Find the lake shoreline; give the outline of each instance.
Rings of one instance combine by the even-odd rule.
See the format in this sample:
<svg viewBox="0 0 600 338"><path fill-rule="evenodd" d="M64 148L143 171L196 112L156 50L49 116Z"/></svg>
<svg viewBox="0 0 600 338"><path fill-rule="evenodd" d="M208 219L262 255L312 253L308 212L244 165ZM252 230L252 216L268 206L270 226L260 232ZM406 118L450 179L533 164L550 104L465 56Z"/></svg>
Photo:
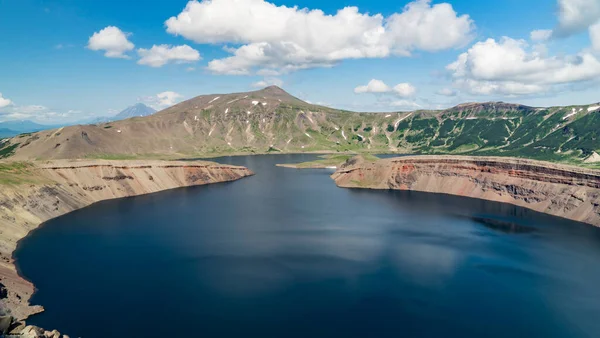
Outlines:
<svg viewBox="0 0 600 338"><path fill-rule="evenodd" d="M0 224L4 230L0 237L0 284L6 295L2 300L2 310L18 320L24 320L30 316L42 312L44 307L30 305L29 301L36 287L22 276L15 260L14 255L22 240L42 224L47 221L104 200L137 196L177 188L232 181L254 174L247 168L223 165L209 162L135 161L106 161L98 160L78 161L59 160L24 164L14 162L5 164L7 177L11 181L6 183L0 193L3 203L0 209Z"/></svg>
<svg viewBox="0 0 600 338"><path fill-rule="evenodd" d="M332 176L338 186L348 188L407 190L463 196L498 202L507 203L575 221L586 223L600 228L600 171L546 162L514 158L459 156L444 156L428 155L426 156L412 156L368 161L359 156L350 160L340 167Z"/></svg>

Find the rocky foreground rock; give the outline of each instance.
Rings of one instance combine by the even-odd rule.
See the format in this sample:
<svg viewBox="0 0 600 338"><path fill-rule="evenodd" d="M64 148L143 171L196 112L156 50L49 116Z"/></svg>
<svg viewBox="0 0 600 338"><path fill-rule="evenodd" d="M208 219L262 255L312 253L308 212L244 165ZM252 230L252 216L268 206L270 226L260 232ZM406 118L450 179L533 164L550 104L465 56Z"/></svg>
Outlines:
<svg viewBox="0 0 600 338"><path fill-rule="evenodd" d="M253 174L248 168L198 161L183 162L169 161L107 161L103 160L71 161L62 160L36 163L0 162L0 243L0 312L20 320L44 310L41 306L29 306L29 300L34 291L34 286L18 275L12 256L18 241L45 221L102 200L146 194L176 188L236 180ZM33 327L25 328L23 337L62 337L56 332L46 331Z"/></svg>
<svg viewBox="0 0 600 338"><path fill-rule="evenodd" d="M413 156L385 159L374 162L365 161L361 156L349 160L331 176L339 187L358 188L408 190L455 195L508 203L576 221L584 222L596 226L600 226L600 171L544 162L521 159L496 157L444 156Z"/></svg>

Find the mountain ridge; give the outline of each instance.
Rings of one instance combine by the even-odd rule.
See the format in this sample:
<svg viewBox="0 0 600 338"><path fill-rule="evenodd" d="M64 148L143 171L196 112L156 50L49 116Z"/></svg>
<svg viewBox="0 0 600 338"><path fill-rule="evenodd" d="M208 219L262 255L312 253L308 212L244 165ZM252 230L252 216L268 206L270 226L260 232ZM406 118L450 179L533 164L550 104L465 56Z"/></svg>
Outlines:
<svg viewBox="0 0 600 338"><path fill-rule="evenodd" d="M377 152L463 154L528 157L547 160L581 162L595 151L600 151L600 104L559 107L537 107L501 102L466 103L444 110L422 110L410 112L358 113L306 103L274 85L257 91L226 94L200 95L148 116L113 122L66 127L59 130L46 131L29 136L13 138L0 147L0 153L15 159L96 158L193 157L278 152Z"/></svg>

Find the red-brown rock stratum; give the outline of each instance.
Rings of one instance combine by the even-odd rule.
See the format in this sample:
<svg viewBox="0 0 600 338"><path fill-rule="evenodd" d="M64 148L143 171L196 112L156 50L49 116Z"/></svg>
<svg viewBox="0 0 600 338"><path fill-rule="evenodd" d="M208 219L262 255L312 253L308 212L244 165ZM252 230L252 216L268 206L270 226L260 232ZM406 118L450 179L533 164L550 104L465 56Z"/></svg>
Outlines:
<svg viewBox="0 0 600 338"><path fill-rule="evenodd" d="M582 168L531 160L496 157L447 156L411 156L379 160L375 162L369 162L358 156L349 160L336 171L332 176L338 186L349 188L360 188L406 190L455 195L513 204L540 212L590 224L596 226L600 226L600 172Z"/></svg>

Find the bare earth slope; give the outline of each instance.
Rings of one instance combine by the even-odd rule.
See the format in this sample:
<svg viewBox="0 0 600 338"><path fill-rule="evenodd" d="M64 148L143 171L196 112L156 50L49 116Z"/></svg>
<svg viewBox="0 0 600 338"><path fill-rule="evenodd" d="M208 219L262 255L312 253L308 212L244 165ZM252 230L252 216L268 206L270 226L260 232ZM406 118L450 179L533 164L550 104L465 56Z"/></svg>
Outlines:
<svg viewBox="0 0 600 338"><path fill-rule="evenodd" d="M600 104L577 106L538 108L500 102L466 103L446 110L380 113L357 113L310 104L298 99L275 86L254 92L198 96L150 116L133 118L115 122L73 126L30 134L24 134L0 143L0 157L7 156L22 160L80 158L110 158L197 157L211 155L281 152L385 152L495 155L581 162L594 152L600 152Z"/></svg>
<svg viewBox="0 0 600 338"><path fill-rule="evenodd" d="M420 156L387 159L371 162L364 161L361 157L352 158L331 176L339 187L354 188L409 190L456 195L508 203L565 218L600 226L600 172L568 166L529 160L491 157L447 156Z"/></svg>
<svg viewBox="0 0 600 338"><path fill-rule="evenodd" d="M4 311L19 319L23 319L44 309L39 306L30 306L28 302L34 290L33 285L19 276L15 268L12 256L19 240L45 221L102 200L146 194L174 188L230 181L236 180L253 174L248 168L198 161L188 162L138 161L72 161L60 160L33 164L29 163L12 162L0 163L0 280L2 292L0 303Z"/></svg>

